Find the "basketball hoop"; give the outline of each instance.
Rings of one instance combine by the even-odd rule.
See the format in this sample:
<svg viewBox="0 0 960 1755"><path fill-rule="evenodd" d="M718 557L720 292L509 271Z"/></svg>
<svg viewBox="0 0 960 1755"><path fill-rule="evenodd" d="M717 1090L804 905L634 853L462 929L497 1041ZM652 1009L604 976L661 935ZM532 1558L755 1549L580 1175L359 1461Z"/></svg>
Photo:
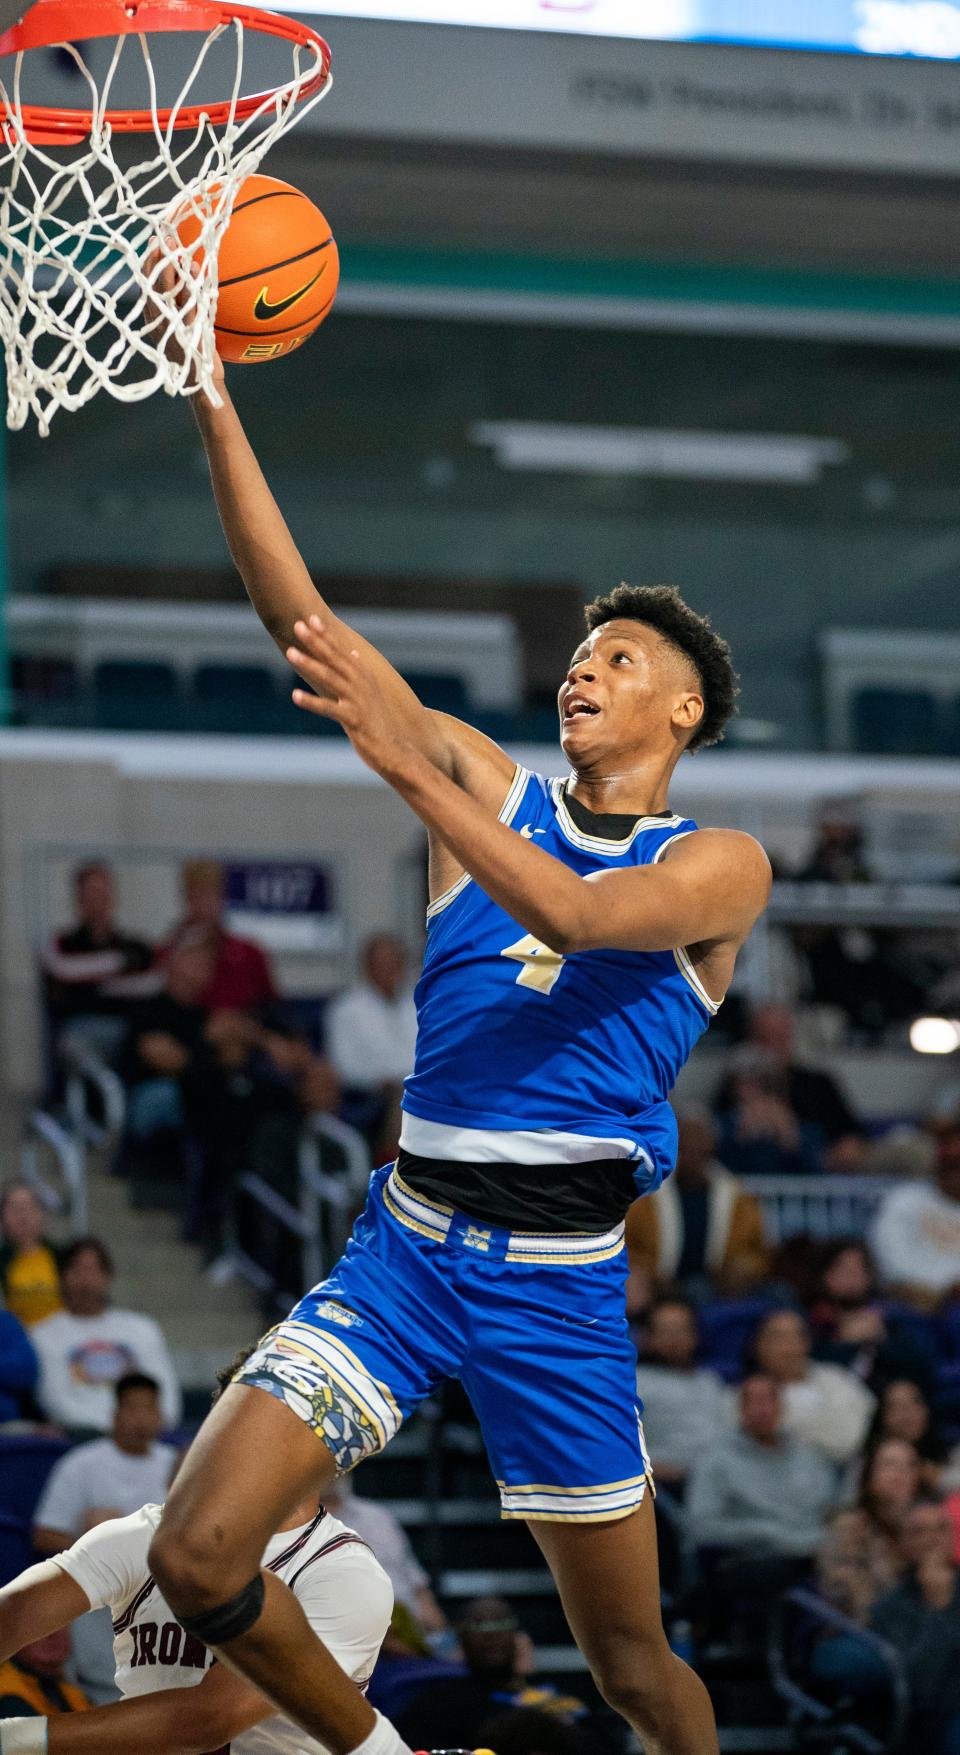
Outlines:
<svg viewBox="0 0 960 1755"><path fill-rule="evenodd" d="M20 429L32 412L43 435L58 408L78 409L102 389L122 401L140 401L162 387L170 394L207 393L217 402L212 380L218 249L238 190L273 145L331 88L330 52L322 37L303 23L227 0L37 0L21 23L0 37L0 331L6 359L9 428ZM67 53L87 87L85 107L74 110L26 100L23 74L30 51L57 46ZM178 68L174 101L161 103L150 44L153 33L200 32L203 39L185 77ZM266 91L243 95L244 48L250 32L269 37L292 51L292 71ZM201 102L196 90L213 48L220 40L232 51L227 96ZM142 105L110 103L131 52L146 89ZM114 37L98 79L87 43ZM142 143L116 155L113 143L123 136L144 136ZM186 246L175 227L190 213L197 218ZM6 83L4 57L13 57L12 82ZM155 293L162 276L170 282L161 301Z"/></svg>

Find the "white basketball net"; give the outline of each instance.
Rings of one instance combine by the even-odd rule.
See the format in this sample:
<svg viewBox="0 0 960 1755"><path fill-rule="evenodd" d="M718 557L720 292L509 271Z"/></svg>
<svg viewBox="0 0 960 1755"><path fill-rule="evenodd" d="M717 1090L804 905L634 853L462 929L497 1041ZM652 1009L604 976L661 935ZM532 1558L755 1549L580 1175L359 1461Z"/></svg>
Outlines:
<svg viewBox="0 0 960 1755"><path fill-rule="evenodd" d="M218 403L212 380L218 249L239 188L279 138L329 90L331 78L298 105L298 96L322 66L318 45L292 45L293 75L243 120L235 115L243 75L244 24L235 18L203 36L193 67L171 107L158 101L148 35L119 36L100 89L78 46L63 44L88 86L93 121L80 145L43 147L26 139L21 104L22 52L0 64L0 326L6 362L9 428L19 430L32 412L44 436L57 409L77 410L103 389L120 401L140 401L162 388L170 394L207 393ZM116 162L110 125L104 119L116 71L127 44L140 46L149 85L152 132L129 136L138 161L128 166ZM180 134L175 127L213 43L227 31L235 38L235 70L228 118L218 132L204 113L196 127ZM187 247L181 243L173 226L193 211L200 231ZM158 307L151 294L165 268L172 270L173 285ZM13 64L12 86L4 84L4 73ZM157 115L169 107L168 122Z"/></svg>

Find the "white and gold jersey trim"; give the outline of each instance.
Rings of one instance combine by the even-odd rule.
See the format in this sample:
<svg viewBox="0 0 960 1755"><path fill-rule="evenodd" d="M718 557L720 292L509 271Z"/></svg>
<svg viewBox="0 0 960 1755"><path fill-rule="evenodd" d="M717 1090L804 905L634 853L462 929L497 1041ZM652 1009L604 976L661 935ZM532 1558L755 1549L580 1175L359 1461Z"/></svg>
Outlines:
<svg viewBox="0 0 960 1755"><path fill-rule="evenodd" d="M471 1248L509 1262L522 1262L546 1265L581 1265L613 1258L624 1249L625 1227L622 1223L604 1234L509 1232L500 1227L471 1226L474 1235L466 1241ZM435 1242L455 1244L459 1239L450 1235L457 1215L455 1209L422 1196L411 1189L394 1168L384 1186L384 1202L391 1215L402 1224ZM487 1240L481 1249L480 1238Z"/></svg>
<svg viewBox="0 0 960 1755"><path fill-rule="evenodd" d="M640 1506L648 1489L655 1495L656 1490L642 1423L638 1412L637 1424L644 1473L617 1482L588 1486L561 1486L541 1483L517 1485L497 1481L501 1499L501 1517L506 1520L569 1522L604 1522L622 1519Z"/></svg>
<svg viewBox="0 0 960 1755"><path fill-rule="evenodd" d="M506 798L498 814L498 820L507 825L511 824L523 797L530 775L529 771L518 765ZM472 880L469 874L464 872L458 881L431 902L426 911L426 916L429 921L448 907L462 892Z"/></svg>
<svg viewBox="0 0 960 1755"><path fill-rule="evenodd" d="M631 848L636 838L644 829L657 828L661 829L674 827L684 820L675 814L669 816L657 815L638 817L628 836L615 840L586 833L577 827L567 807L564 796L565 779L558 778L551 781L551 794L560 828L568 841L581 850L608 856L619 856Z"/></svg>
<svg viewBox="0 0 960 1755"><path fill-rule="evenodd" d="M673 955L679 971L712 1016L717 1015L723 1002L715 1000L707 991L697 974L686 948L674 948ZM693 830L684 830L668 839L658 850L653 860L654 864L661 862L668 848L697 831Z"/></svg>

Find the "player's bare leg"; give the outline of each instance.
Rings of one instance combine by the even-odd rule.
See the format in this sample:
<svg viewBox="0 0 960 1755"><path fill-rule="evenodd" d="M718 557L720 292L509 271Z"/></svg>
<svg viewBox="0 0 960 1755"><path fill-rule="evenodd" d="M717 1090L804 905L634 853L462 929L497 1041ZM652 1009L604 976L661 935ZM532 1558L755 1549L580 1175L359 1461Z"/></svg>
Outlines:
<svg viewBox="0 0 960 1755"><path fill-rule="evenodd" d="M629 1722L642 1741L645 1755L717 1755L718 1741L712 1707L706 1689L694 1672L671 1652L662 1627L655 1521L652 1498L648 1491L642 1506L627 1518L608 1523L572 1524L532 1521L528 1524L547 1560L559 1591L570 1628L604 1699Z"/></svg>
<svg viewBox="0 0 960 1755"><path fill-rule="evenodd" d="M366 1748L369 1737L381 1737L371 1750L393 1755L406 1747L377 1715L310 1627L295 1595L272 1573L259 1571L266 1542L300 1499L315 1490L319 1497L336 1475L333 1457L318 1436L288 1406L259 1388L233 1384L225 1391L198 1434L172 1487L149 1556L150 1570L175 1614L200 1634L198 1620L230 1629L231 1610L235 1625L251 1622L235 1636L205 1639L230 1666L257 1685L281 1711L338 1755ZM249 1592L259 1597L259 1580L263 1586L262 1606L250 1622Z"/></svg>

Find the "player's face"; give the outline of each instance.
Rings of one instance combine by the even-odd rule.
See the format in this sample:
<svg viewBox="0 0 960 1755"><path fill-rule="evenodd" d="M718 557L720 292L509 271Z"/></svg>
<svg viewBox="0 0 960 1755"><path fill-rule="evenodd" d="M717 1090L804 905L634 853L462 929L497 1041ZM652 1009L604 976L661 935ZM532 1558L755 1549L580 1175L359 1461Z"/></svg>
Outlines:
<svg viewBox="0 0 960 1755"><path fill-rule="evenodd" d="M605 623L587 637L576 651L558 695L562 748L574 767L659 743L677 727L678 732L693 730L702 710L702 700L684 679L682 663L678 665L657 633L639 622L623 619Z"/></svg>

